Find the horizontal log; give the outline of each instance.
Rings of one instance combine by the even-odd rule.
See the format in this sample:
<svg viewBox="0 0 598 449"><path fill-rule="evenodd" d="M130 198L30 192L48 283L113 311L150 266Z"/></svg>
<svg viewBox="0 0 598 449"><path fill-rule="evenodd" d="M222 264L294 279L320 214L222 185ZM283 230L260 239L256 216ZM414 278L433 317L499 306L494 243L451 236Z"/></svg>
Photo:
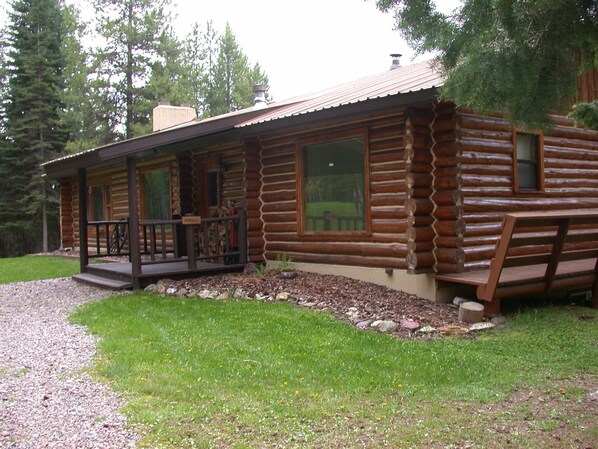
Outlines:
<svg viewBox="0 0 598 449"><path fill-rule="evenodd" d="M262 181L264 186L268 186L273 184L284 183L288 182L295 179L295 174L288 174L290 173L280 174L276 173L271 175L266 175L262 177Z"/></svg>
<svg viewBox="0 0 598 449"><path fill-rule="evenodd" d="M405 208L408 214L413 215L427 215L431 214L434 209L434 205L431 199L425 198L413 199L415 198L410 198L405 201Z"/></svg>
<svg viewBox="0 0 598 449"><path fill-rule="evenodd" d="M388 182L384 183L370 183L370 193L373 194L395 193L394 194L402 193L406 192L407 188L405 183L397 180L397 181Z"/></svg>
<svg viewBox="0 0 598 449"><path fill-rule="evenodd" d="M406 171L399 171L397 172L386 172L380 173L374 172L370 173L370 183L386 182L390 182L405 179L406 175Z"/></svg>
<svg viewBox="0 0 598 449"><path fill-rule="evenodd" d="M407 197L416 198L429 198L432 194L434 190L430 187L417 187L413 188L408 188L406 189L406 193Z"/></svg>
<svg viewBox="0 0 598 449"><path fill-rule="evenodd" d="M584 168L589 169L598 170L598 160L594 161L586 160L582 160L560 159L558 157L544 157L544 163L545 169L555 168L566 169L575 169Z"/></svg>
<svg viewBox="0 0 598 449"><path fill-rule="evenodd" d="M421 127L429 126L432 122L434 118L434 113L431 109L411 108L407 108L404 113L403 116L407 127L412 126L423 126Z"/></svg>
<svg viewBox="0 0 598 449"><path fill-rule="evenodd" d="M466 255L465 251L461 248L437 248L434 253L436 260L440 263L448 263L458 265L463 265L466 259Z"/></svg>
<svg viewBox="0 0 598 449"><path fill-rule="evenodd" d="M447 190L460 190L461 186L461 178L459 174L455 176L435 176L433 182L433 186L436 191Z"/></svg>
<svg viewBox="0 0 598 449"><path fill-rule="evenodd" d="M449 142L445 143L437 143L433 146L432 151L436 158L455 157L462 153L462 149L460 143L454 142Z"/></svg>
<svg viewBox="0 0 598 449"><path fill-rule="evenodd" d="M431 164L433 160L433 155L429 149L417 149L410 147L405 149L403 152L403 157L406 163L416 163Z"/></svg>
<svg viewBox="0 0 598 449"><path fill-rule="evenodd" d="M513 184L513 178L510 176L491 176L475 175L462 173L461 178L461 183L464 188L469 187L505 187L512 188Z"/></svg>
<svg viewBox="0 0 598 449"><path fill-rule="evenodd" d="M370 157L369 155L370 166L374 166L378 164L384 164L390 162L402 161L402 155L405 150L393 149L382 151L372 152L370 148Z"/></svg>
<svg viewBox="0 0 598 449"><path fill-rule="evenodd" d="M349 243L327 242L319 242L315 243L307 242L274 242L268 241L265 247L267 252L297 253L337 255L340 258L344 256L349 256L401 258L407 256L407 249L406 245L400 244L369 244L361 243L353 244Z"/></svg>
<svg viewBox="0 0 598 449"><path fill-rule="evenodd" d="M427 163L411 163L406 165L406 169L408 173L418 173L429 174L432 170L432 165Z"/></svg>
<svg viewBox="0 0 598 449"><path fill-rule="evenodd" d="M594 141L582 139L575 139L560 137L551 136L546 134L543 139L544 149L550 148L558 151L558 150L562 148L571 148L588 151L595 154L596 151L598 151L598 141Z"/></svg>
<svg viewBox="0 0 598 449"><path fill-rule="evenodd" d="M464 201L464 209L465 213L480 212L503 212L530 211L553 210L551 211L593 208L598 208L598 198L549 198L537 197L527 198L523 197L511 198L478 198L472 199L466 197Z"/></svg>
<svg viewBox="0 0 598 449"><path fill-rule="evenodd" d="M434 164L434 168L439 169L445 167L459 167L462 162L462 157L460 156L455 156L453 157L444 157L435 159Z"/></svg>
<svg viewBox="0 0 598 449"><path fill-rule="evenodd" d="M434 228L437 234L438 235L451 236L455 236L462 237L465 232L465 224L463 220L436 220L434 223Z"/></svg>
<svg viewBox="0 0 598 449"><path fill-rule="evenodd" d="M468 139L472 138L475 139L484 139L504 141L508 141L512 142L513 134L511 130L507 131L496 131L486 130L472 129L462 128L460 132L461 132L461 138Z"/></svg>
<svg viewBox="0 0 598 449"><path fill-rule="evenodd" d="M464 241L463 237L437 235L434 241L436 247L441 248L439 247L446 248L458 248L462 246Z"/></svg>
<svg viewBox="0 0 598 449"><path fill-rule="evenodd" d="M432 185L433 178L431 174L427 173L407 173L405 177L405 182L408 187L426 187Z"/></svg>
<svg viewBox="0 0 598 449"><path fill-rule="evenodd" d="M448 143L455 142L459 136L456 129L448 129L444 130L440 130L433 133L433 139L436 144L443 143Z"/></svg>
<svg viewBox="0 0 598 449"><path fill-rule="evenodd" d="M381 139L386 139L398 135L402 135L405 130L405 125L402 120L388 126L378 127L371 127L369 133L369 137L371 141L375 141Z"/></svg>
<svg viewBox="0 0 598 449"><path fill-rule="evenodd" d="M460 142L461 148L463 153L470 152L475 152L479 153L486 152L490 154L498 154L509 155L513 153L513 146L512 142L498 141L478 139L462 139Z"/></svg>
<svg viewBox="0 0 598 449"><path fill-rule="evenodd" d="M406 231L405 235L408 242L423 241L432 242L436 236L436 234L433 228L429 226L410 226Z"/></svg>
<svg viewBox="0 0 598 449"><path fill-rule="evenodd" d="M401 220L373 221L371 224L371 228L372 232L377 233L388 233L392 234L405 233L408 226L407 219Z"/></svg>
<svg viewBox="0 0 598 449"><path fill-rule="evenodd" d="M507 165L499 165L495 164L491 165L486 165L462 163L461 168L461 172L463 176L470 175L476 175L483 176L489 178L498 177L496 178L508 177L511 179L513 172L513 168L511 164Z"/></svg>
<svg viewBox="0 0 598 449"><path fill-rule="evenodd" d="M433 202L438 206L459 206L463 204L464 196L462 191L453 189L454 190L437 190L433 193L432 198Z"/></svg>
<svg viewBox="0 0 598 449"><path fill-rule="evenodd" d="M256 249L261 252L264 249L265 241L263 237L248 237L247 239L249 247L249 248L253 248Z"/></svg>
<svg viewBox="0 0 598 449"><path fill-rule="evenodd" d="M361 266L371 268L390 268L403 270L407 269L407 265L404 259L400 258L376 258L370 257L366 258L358 256L346 256L340 257L336 255L316 254L309 254L286 252L284 254L296 262L312 263L333 264L355 266ZM264 254L267 260L276 260L277 256L282 253L276 252L268 251Z"/></svg>
<svg viewBox="0 0 598 449"><path fill-rule="evenodd" d="M391 149L395 151L400 152L404 147L404 134L399 134L392 137L383 140L373 141L370 140L369 145L370 154L377 151Z"/></svg>
<svg viewBox="0 0 598 449"><path fill-rule="evenodd" d="M454 205L450 206L446 206L442 205L443 206L437 206L434 212L434 216L439 220L457 220L462 218L462 207Z"/></svg>
<svg viewBox="0 0 598 449"><path fill-rule="evenodd" d="M297 218L297 213L296 209L288 212L264 212L262 217L259 210L255 211L249 209L247 213L257 212L257 218L263 218L265 223L296 222Z"/></svg>
<svg viewBox="0 0 598 449"><path fill-rule="evenodd" d="M283 212L289 212L293 211L293 212L297 210L297 201L289 201L287 202L267 203L262 206L262 212L266 213L270 212L274 212L278 213Z"/></svg>
<svg viewBox="0 0 598 449"><path fill-rule="evenodd" d="M253 218L247 220L247 224L248 230L258 230L262 231L264 225L263 221L259 218Z"/></svg>
<svg viewBox="0 0 598 449"><path fill-rule="evenodd" d="M465 265L461 265L446 263L442 263L436 262L435 266L434 267L437 273L460 273L464 271L465 271L464 266Z"/></svg>
<svg viewBox="0 0 598 449"><path fill-rule="evenodd" d="M404 195L388 194L374 194L376 195L371 195L370 206L374 207L399 206L403 205L405 201Z"/></svg>
<svg viewBox="0 0 598 449"><path fill-rule="evenodd" d="M510 132L511 126L509 122L505 119L471 114L459 113L461 128L466 129L478 129L496 131Z"/></svg>
<svg viewBox="0 0 598 449"><path fill-rule="evenodd" d="M426 149L430 148L432 144L432 140L429 134L429 129L425 134L423 130L419 133L411 131L408 129L405 134L404 139L403 138L404 143L403 147L413 149Z"/></svg>
<svg viewBox="0 0 598 449"><path fill-rule="evenodd" d="M431 253L435 248L433 241L407 241L407 248L409 253L422 253L426 252Z"/></svg>
<svg viewBox="0 0 598 449"><path fill-rule="evenodd" d="M266 176L273 175L280 175L284 174L290 177L294 177L295 171L295 163L294 162L282 165L269 166L265 164L262 170L262 175Z"/></svg>
<svg viewBox="0 0 598 449"><path fill-rule="evenodd" d="M407 264L409 270L419 270L433 267L435 261L434 256L431 251L422 252L410 253L406 256L406 260Z"/></svg>
<svg viewBox="0 0 598 449"><path fill-rule="evenodd" d="M453 130L458 127L458 120L456 114L452 111L448 112L448 111L443 114L439 114L434 120L433 127L434 132L440 132L444 131Z"/></svg>
<svg viewBox="0 0 598 449"><path fill-rule="evenodd" d="M425 215L408 215L407 218L407 222L409 226L430 226L435 222L434 218L433 216L424 214Z"/></svg>
<svg viewBox="0 0 598 449"><path fill-rule="evenodd" d="M407 214L403 205L398 206L390 207L376 207L371 209L370 216L372 221L387 220L406 220Z"/></svg>
<svg viewBox="0 0 598 449"><path fill-rule="evenodd" d="M262 199L265 205L266 204L278 202L295 201L297 198L296 192L293 188L293 190L283 190L272 192L265 192L261 194Z"/></svg>

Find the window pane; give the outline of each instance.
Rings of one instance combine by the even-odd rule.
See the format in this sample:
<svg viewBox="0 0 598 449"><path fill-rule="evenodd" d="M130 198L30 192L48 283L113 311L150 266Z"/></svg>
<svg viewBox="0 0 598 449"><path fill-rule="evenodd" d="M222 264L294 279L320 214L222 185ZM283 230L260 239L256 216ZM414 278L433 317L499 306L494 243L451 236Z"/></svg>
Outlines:
<svg viewBox="0 0 598 449"><path fill-rule="evenodd" d="M146 219L170 219L170 200L169 177L169 169L163 169L145 172L143 176L143 217Z"/></svg>
<svg viewBox="0 0 598 449"><path fill-rule="evenodd" d="M329 143L308 145L303 147L303 193L304 203L303 212L304 231L309 232L366 231L365 212L364 141L360 138L353 138Z"/></svg>
<svg viewBox="0 0 598 449"><path fill-rule="evenodd" d="M538 136L534 134L517 133L516 138L516 150L518 177L518 188L528 190L539 190L538 179Z"/></svg>
<svg viewBox="0 0 598 449"><path fill-rule="evenodd" d="M91 201L91 212L90 221L100 221L104 220L104 191L102 186L92 186L91 189L91 193L90 197Z"/></svg>
<svg viewBox="0 0 598 449"><path fill-rule="evenodd" d="M208 172L208 207L218 206L218 173L214 171L210 171L212 172Z"/></svg>

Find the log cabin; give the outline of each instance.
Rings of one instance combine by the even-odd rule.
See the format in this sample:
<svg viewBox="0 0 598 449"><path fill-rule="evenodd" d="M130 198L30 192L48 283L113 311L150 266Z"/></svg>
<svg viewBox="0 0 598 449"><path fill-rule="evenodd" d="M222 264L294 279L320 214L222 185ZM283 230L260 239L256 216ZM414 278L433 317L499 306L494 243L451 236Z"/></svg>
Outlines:
<svg viewBox="0 0 598 449"><path fill-rule="evenodd" d="M247 262L275 261L281 254L292 259L297 269L338 274L368 280L433 300L447 300L455 292L472 286L459 276L490 269L507 214L515 212L570 211L598 212L598 133L577 127L565 115L555 115L551 131L517 129L500 114L482 115L439 99L437 90L444 77L427 61L365 78L317 93L266 104L259 86L254 107L198 121L190 108L159 105L154 111L154 133L114 143L44 163L47 176L60 181L60 213L62 246L80 251L83 281L97 282L97 276L112 277L113 287L139 287L157 276L190 275L241 267ZM118 254L130 258L118 273L101 272L89 259ZM580 100L597 99L598 77L595 71L581 78Z"/></svg>

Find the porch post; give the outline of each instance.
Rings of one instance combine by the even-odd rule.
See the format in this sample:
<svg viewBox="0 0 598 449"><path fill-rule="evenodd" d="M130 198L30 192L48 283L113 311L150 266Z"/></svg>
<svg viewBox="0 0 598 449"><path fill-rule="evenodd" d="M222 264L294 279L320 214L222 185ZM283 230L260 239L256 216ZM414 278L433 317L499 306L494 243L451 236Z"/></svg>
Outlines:
<svg viewBox="0 0 598 449"><path fill-rule="evenodd" d="M130 257L132 269L132 273L133 289L140 289L141 261L139 238L138 194L137 193L138 189L137 182L136 159L133 157L127 157L128 200L129 216L129 241Z"/></svg>
<svg viewBox="0 0 598 449"><path fill-rule="evenodd" d="M86 170L85 168L78 168L78 182L79 204L79 236L80 272L83 273L87 271L87 266L89 262L87 222L88 212L87 201L88 197L87 193Z"/></svg>
<svg viewBox="0 0 598 449"><path fill-rule="evenodd" d="M247 229L247 216L245 208L241 207L238 212L239 219L238 230L239 258L239 263L246 264L248 260L248 252Z"/></svg>

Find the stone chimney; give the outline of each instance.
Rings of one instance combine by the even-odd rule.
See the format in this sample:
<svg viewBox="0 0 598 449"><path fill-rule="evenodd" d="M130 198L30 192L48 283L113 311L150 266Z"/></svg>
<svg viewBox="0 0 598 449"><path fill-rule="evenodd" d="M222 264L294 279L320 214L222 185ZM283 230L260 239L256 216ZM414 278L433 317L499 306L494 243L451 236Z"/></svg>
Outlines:
<svg viewBox="0 0 598 449"><path fill-rule="evenodd" d="M254 102L254 109L261 109L267 107L266 92L268 86L263 84L252 85L252 90L255 95Z"/></svg>
<svg viewBox="0 0 598 449"><path fill-rule="evenodd" d="M160 102L153 110L153 130L154 132L162 130L191 121L197 118L196 111L188 104L183 104L180 106L171 106L169 102Z"/></svg>
<svg viewBox="0 0 598 449"><path fill-rule="evenodd" d="M400 57L403 55L396 53L392 54L389 55L392 57L392 63L390 69L391 71L400 67Z"/></svg>

